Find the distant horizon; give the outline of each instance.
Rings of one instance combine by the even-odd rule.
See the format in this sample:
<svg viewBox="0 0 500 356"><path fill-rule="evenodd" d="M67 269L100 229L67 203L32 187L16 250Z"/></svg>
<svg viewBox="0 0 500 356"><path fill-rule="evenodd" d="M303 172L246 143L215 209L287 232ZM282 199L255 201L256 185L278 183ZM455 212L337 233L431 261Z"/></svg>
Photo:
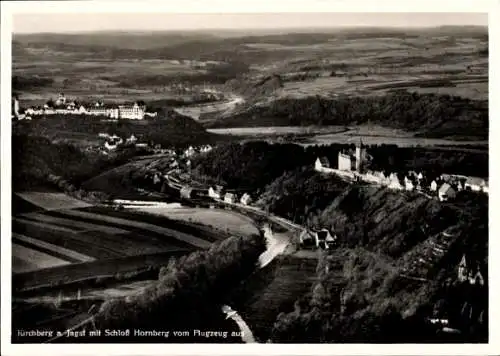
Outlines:
<svg viewBox="0 0 500 356"><path fill-rule="evenodd" d="M445 13L423 12L390 13L359 13L345 12L313 13L305 12L303 13L224 13L219 14L207 13L202 14L196 13L106 13L63 13L15 14L13 18L13 33L18 35L25 34L68 34L118 32L130 33L137 32L194 32L205 31L234 32L261 32L286 31L291 30L305 32L361 28L414 29L424 29L446 27L488 27L488 13Z"/></svg>
<svg viewBox="0 0 500 356"><path fill-rule="evenodd" d="M143 30L139 29L121 30L117 29L97 30L63 31L56 32L52 31L42 32L12 32L13 35L73 35L99 33L122 33L126 34L157 33L172 33L195 32L238 32L271 32L294 31L297 33L310 33L318 31L326 31L364 29L368 29L372 28L381 30L385 29L390 30L414 30L412 31L446 28L475 28L488 30L488 25L447 25L411 27L395 26L379 26L369 25L365 26L361 25L357 26L353 25L351 26L325 27L304 28L306 27L274 28L240 28L236 29L226 28L183 29L163 29Z"/></svg>

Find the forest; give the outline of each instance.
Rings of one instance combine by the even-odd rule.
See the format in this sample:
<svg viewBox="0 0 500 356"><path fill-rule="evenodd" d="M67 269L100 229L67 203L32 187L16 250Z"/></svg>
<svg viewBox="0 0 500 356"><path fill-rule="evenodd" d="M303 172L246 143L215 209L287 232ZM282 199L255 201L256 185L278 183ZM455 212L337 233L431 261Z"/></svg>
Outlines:
<svg viewBox="0 0 500 356"><path fill-rule="evenodd" d="M309 217L309 224L328 228L339 237L339 245L335 251L323 253L317 267L317 281L311 288L310 293L298 299L293 310L278 315L271 336L272 342L362 342L366 343L423 342L485 342L487 338L487 319L480 317L481 310L487 310L487 288L459 283L456 279L457 265L464 253L481 264L484 277L487 281L488 251L488 229L487 198L464 192L458 196L455 202L443 205L415 194L403 194L376 187L354 186L321 207ZM454 226L457 234L443 258L418 271L426 277L422 281L406 278L406 268L411 265L415 255L426 259L431 258L425 246L448 226ZM439 334L437 328L426 322L427 318L433 316L448 318L462 329L462 335ZM474 314L464 315L463 308L464 303L474 307Z"/></svg>
<svg viewBox="0 0 500 356"><path fill-rule="evenodd" d="M70 138L72 133L76 136L88 135L90 141L95 140L100 132L104 132L126 138L133 134L143 142L152 142L167 147L171 146L180 147L185 147L196 144L206 144L221 138L219 136L207 133L201 125L192 119L181 115L171 110L163 109L158 112L158 118L138 122L133 120L110 121L105 117L82 115L68 115L58 114L47 116L47 120L38 118L28 122L20 121L15 123L13 130L20 133L46 137L59 140Z"/></svg>
<svg viewBox="0 0 500 356"><path fill-rule="evenodd" d="M389 127L402 129L414 132L421 136L437 138L441 137L474 138L488 139L488 112L487 103L446 95L409 93L405 91L401 91L381 96L338 97L334 99L324 98L319 96L302 98L284 98L275 100L264 106L254 106L244 112L227 119L213 123L212 127L282 126L339 125L377 124Z"/></svg>
<svg viewBox="0 0 500 356"><path fill-rule="evenodd" d="M15 160L12 171L13 191L27 190L42 185L59 185L58 180L49 181L50 175L59 176L61 180L66 180L77 186L86 180L103 171L120 165L141 152L133 148L124 150L113 156L103 156L96 152L86 152L72 144L63 142L55 144L45 137L26 135L12 135L12 154Z"/></svg>
<svg viewBox="0 0 500 356"><path fill-rule="evenodd" d="M125 328L151 330L191 330L195 329L206 330L228 330L228 325L235 326L224 320L225 317L221 310L221 304L227 292L247 277L255 270L259 255L266 250L266 243L263 235L255 235L249 238L232 237L215 244L208 250L194 252L177 260L172 259L168 266L161 268L158 281L139 295L125 299L115 299L105 302L96 316L96 324L98 328L105 328L116 329ZM204 342L203 338L176 339L172 337L164 342ZM213 338L208 342L217 342Z"/></svg>
<svg viewBox="0 0 500 356"><path fill-rule="evenodd" d="M27 90L35 88L47 87L52 85L54 81L53 79L44 77L34 76L26 77L28 76L23 76L13 75L11 84L13 91L23 90Z"/></svg>

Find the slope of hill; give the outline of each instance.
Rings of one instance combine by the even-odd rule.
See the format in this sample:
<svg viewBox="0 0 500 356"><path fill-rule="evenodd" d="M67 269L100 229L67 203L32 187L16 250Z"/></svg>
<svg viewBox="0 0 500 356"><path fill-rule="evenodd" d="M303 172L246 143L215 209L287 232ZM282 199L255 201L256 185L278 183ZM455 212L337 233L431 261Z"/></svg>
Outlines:
<svg viewBox="0 0 500 356"><path fill-rule="evenodd" d="M416 132L428 137L466 136L474 136L484 138L488 138L488 112L486 103L477 102L445 95L407 93L403 92L382 96L358 97L341 97L334 99L329 99L320 97L294 98L286 98L278 99L264 105L253 105L245 111L211 123L210 127L214 128L221 127L297 126L320 125L352 125L370 123L374 123L389 127L403 129Z"/></svg>
<svg viewBox="0 0 500 356"><path fill-rule="evenodd" d="M318 282L311 287L310 294L305 296L306 300L298 301L292 311L278 315L271 337L274 342L380 342L449 342L451 337L435 333L438 329L426 322L426 318L447 316L454 325L460 325L463 334L453 341L485 342L487 338L487 324L479 313L487 308L487 287L460 284L457 280L457 267L464 253L483 264L483 273L487 276L488 254L488 219L486 198L465 192L457 197L456 202L440 203L415 194L396 192L374 187L354 186L338 196L328 207L317 212L319 226L334 228L340 241L337 251L324 254L318 265ZM464 315L462 305L473 305L476 313ZM339 253L343 256L339 267Z"/></svg>

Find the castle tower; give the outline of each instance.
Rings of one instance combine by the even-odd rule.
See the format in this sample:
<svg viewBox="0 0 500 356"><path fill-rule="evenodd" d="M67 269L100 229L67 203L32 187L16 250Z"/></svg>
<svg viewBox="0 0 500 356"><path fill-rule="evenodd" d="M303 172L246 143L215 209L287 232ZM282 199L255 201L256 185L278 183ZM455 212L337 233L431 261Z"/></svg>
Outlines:
<svg viewBox="0 0 500 356"><path fill-rule="evenodd" d="M62 105L66 103L66 99L64 95L64 93L60 93L58 98L56 102L56 105Z"/></svg>
<svg viewBox="0 0 500 356"><path fill-rule="evenodd" d="M362 173L363 167L366 151L361 140L361 138L358 144L356 144L355 159L355 164L356 170L358 173Z"/></svg>

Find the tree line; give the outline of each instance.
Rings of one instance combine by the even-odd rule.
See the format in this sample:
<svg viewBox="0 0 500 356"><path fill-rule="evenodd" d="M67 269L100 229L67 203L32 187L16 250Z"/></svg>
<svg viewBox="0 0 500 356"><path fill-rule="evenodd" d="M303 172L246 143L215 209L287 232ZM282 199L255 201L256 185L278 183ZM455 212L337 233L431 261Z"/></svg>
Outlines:
<svg viewBox="0 0 500 356"><path fill-rule="evenodd" d="M107 300L101 307L96 317L96 324L98 328L135 328L149 330L153 329L162 330L191 330L195 329L208 330L224 330L223 315L220 309L225 294L232 288L246 278L255 270L259 255L267 249L265 239L262 234L249 237L232 237L215 244L208 250L194 252L177 260L172 259L168 266L162 268L157 281L142 293L136 296L126 298ZM189 338L189 343L197 339Z"/></svg>
<svg viewBox="0 0 500 356"><path fill-rule="evenodd" d="M342 125L352 125L372 123L418 132L427 137L435 137L456 136L469 137L474 136L484 138L488 138L488 109L485 103L447 95L409 93L403 91L381 96L361 96L353 97L343 96L332 99L318 96L302 98L284 98L273 101L265 106L255 106L244 112L213 124L214 127L238 127L271 125L276 126Z"/></svg>

